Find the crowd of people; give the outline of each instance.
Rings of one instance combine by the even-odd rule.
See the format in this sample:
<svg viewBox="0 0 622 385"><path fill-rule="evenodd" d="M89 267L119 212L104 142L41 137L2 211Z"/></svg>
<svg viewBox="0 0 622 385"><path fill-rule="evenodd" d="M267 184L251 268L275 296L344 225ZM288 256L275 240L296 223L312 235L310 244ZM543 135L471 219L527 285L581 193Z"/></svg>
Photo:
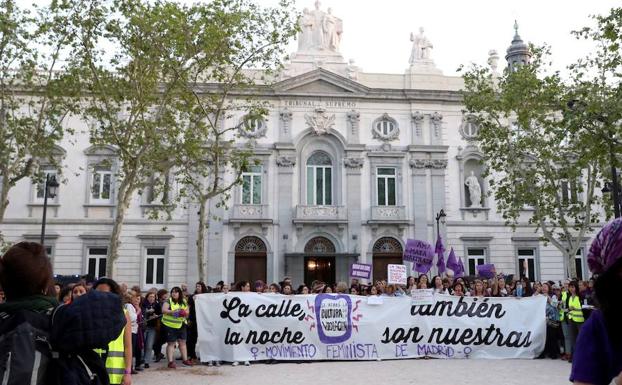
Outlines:
<svg viewBox="0 0 622 385"><path fill-rule="evenodd" d="M4 327L2 314L16 310L15 303L31 304L33 298L46 300L37 306L37 311L56 309L79 309L86 318L102 314L102 309L90 309L84 305L100 303L82 299L95 292L112 294L112 297L97 297L98 301L113 298L122 300L111 304L106 311L120 315L121 322L106 324L106 343L90 341L79 346L81 353L86 349L97 353L108 375L109 383L131 385L131 376L149 368L151 364L166 358L168 368L176 369L176 348L181 354L181 365L189 366L200 364L220 366L221 362L201 362L197 349L198 334L195 301L197 295L208 293L226 293L230 291L280 294L286 296L325 293L335 293L368 296L407 296L417 289L431 289L436 293L455 296L490 297L516 297L545 296L547 300L546 312L541 316L546 319L547 328L545 348L539 358L560 358L572 362L577 350L577 338L586 320L591 331L599 321L606 336L622 341L619 324L612 328L611 320L622 320L619 299L602 293L613 293L622 281L622 219L615 223L614 241L619 243L619 249L614 250L620 257L608 262L608 269L596 267L596 257L595 246L600 256L613 240L598 249L597 240L590 253L590 267L604 277L587 281L567 280L563 282L530 282L526 276L519 280L499 274L485 280L480 277L429 277L424 274L414 277L408 277L406 285L387 284L386 280L378 280L371 284L364 284L353 278L350 283L340 282L333 285L318 281L296 286L288 276L278 283L268 284L260 280L252 282L242 281L229 285L222 281L212 287L198 281L191 291L184 283L169 290L153 288L144 293L139 286L131 287L104 277L94 282L83 280L65 285L51 280L51 268L43 247L37 243L22 242L12 247L0 260L0 285L6 289L0 292L0 332ZM605 339L612 357L622 357L622 345ZM579 339L579 344L590 346L596 342L584 332ZM607 369L614 375L622 363L616 358ZM582 371L573 368L573 376ZM115 311L110 311L110 306L119 306ZM579 353L585 357L586 348ZM589 323L590 317L597 319ZM234 361L232 365L242 364ZM28 274L39 277L35 279Z"/></svg>

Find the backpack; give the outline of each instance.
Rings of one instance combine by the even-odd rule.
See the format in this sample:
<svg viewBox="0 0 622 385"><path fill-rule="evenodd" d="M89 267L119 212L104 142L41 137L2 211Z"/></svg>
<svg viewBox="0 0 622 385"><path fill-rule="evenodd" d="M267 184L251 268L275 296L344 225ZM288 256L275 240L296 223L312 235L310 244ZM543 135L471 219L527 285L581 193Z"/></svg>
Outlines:
<svg viewBox="0 0 622 385"><path fill-rule="evenodd" d="M27 310L21 310L12 314L0 313L0 383L4 385L16 385L31 384L42 385L47 384L47 370L53 358L52 349L50 343L50 320L51 310L47 312L38 312Z"/></svg>
<svg viewBox="0 0 622 385"><path fill-rule="evenodd" d="M58 306L54 311L40 312L28 310L21 310L12 314L0 313L0 385L22 385L26 384L37 385L108 385L108 378L104 364L98 356L92 351L84 351L77 353L61 353L54 351L50 342L50 331L52 327L52 321Z"/></svg>

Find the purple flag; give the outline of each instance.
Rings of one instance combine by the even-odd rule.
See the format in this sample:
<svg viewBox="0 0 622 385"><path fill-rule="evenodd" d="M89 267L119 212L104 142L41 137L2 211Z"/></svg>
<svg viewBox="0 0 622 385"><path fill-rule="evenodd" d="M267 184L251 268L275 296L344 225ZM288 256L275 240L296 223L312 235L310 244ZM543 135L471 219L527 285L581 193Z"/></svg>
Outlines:
<svg viewBox="0 0 622 385"><path fill-rule="evenodd" d="M458 271L459 265L453 247L452 247L450 251L446 265L447 268L451 269L455 273L457 269Z"/></svg>
<svg viewBox="0 0 622 385"><path fill-rule="evenodd" d="M476 267L478 275L479 275L484 278L489 279L494 278L496 271L494 264L481 264L483 265L479 265Z"/></svg>
<svg viewBox="0 0 622 385"><path fill-rule="evenodd" d="M439 275L444 273L446 269L444 257L445 248L443 244L442 239L439 234L437 238L435 249L435 252L438 258L436 266L437 266Z"/></svg>
<svg viewBox="0 0 622 385"><path fill-rule="evenodd" d="M462 277L464 276L464 266L461 258L459 258L458 261L458 268L454 275L455 278Z"/></svg>

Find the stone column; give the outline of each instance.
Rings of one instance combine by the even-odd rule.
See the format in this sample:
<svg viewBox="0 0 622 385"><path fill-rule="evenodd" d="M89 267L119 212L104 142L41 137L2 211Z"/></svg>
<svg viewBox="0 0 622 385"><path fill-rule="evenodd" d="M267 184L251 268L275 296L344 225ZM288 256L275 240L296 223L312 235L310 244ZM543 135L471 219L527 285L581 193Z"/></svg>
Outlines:
<svg viewBox="0 0 622 385"><path fill-rule="evenodd" d="M357 110L352 110L347 113L347 139L348 143L353 144L358 144L360 139L359 140L360 122L360 114Z"/></svg>
<svg viewBox="0 0 622 385"><path fill-rule="evenodd" d="M275 246L274 251L273 266L268 266L268 281L275 281L291 273L286 270L286 262L284 254L287 252L292 252L292 241L294 233L293 220L294 203L293 198L293 192L296 188L293 185L294 167L296 164L296 157L294 151L279 151L275 161L278 167L277 183L278 199L276 203L277 205L278 229L277 234L279 247ZM287 270L293 268L288 265Z"/></svg>
<svg viewBox="0 0 622 385"><path fill-rule="evenodd" d="M365 159L358 153L350 153L344 160L344 164L346 168L346 188L347 190L346 205L348 212L348 230L347 234L348 238L344 243L346 247L350 246L346 252L351 253L361 253L360 261L363 256L363 249L361 244L362 224L361 179L361 170L364 164Z"/></svg>
<svg viewBox="0 0 622 385"><path fill-rule="evenodd" d="M291 128L292 112L285 108L279 112L279 142L291 142L292 139L291 134Z"/></svg>

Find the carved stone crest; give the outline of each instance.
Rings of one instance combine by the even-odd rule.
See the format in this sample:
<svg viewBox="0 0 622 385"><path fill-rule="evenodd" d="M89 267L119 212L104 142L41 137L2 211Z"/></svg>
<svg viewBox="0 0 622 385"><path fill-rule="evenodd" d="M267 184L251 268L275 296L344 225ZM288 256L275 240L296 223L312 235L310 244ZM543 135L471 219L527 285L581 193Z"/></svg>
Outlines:
<svg viewBox="0 0 622 385"><path fill-rule="evenodd" d="M238 125L238 130L241 136L247 138L251 139L255 139L260 138L266 135L267 129L267 125L265 119L247 116L246 116L243 117Z"/></svg>
<svg viewBox="0 0 622 385"><path fill-rule="evenodd" d="M385 141L390 141L394 140L398 138L400 133L399 128L397 122L386 113L384 113L381 117L375 120L372 126L372 134L375 139L379 139Z"/></svg>
<svg viewBox="0 0 622 385"><path fill-rule="evenodd" d="M296 158L293 156L279 156L276 158L276 162L279 167L294 167L296 163Z"/></svg>
<svg viewBox="0 0 622 385"><path fill-rule="evenodd" d="M344 165L348 168L360 168L363 166L364 162L364 158L357 158L351 157L353 158L344 158Z"/></svg>
<svg viewBox="0 0 622 385"><path fill-rule="evenodd" d="M316 108L314 115L305 114L305 119L308 126L310 128L314 131L316 135L323 135L329 133L333 127L335 123L335 114L330 115L326 114L326 110L322 108Z"/></svg>

